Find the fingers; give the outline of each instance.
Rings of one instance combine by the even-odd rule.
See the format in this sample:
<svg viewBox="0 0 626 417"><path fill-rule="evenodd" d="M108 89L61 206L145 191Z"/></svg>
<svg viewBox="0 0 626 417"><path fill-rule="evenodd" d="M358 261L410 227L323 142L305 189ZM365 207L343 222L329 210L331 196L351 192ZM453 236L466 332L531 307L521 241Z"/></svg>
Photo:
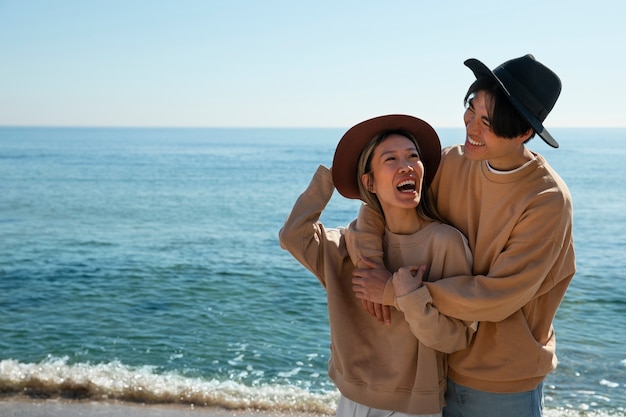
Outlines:
<svg viewBox="0 0 626 417"><path fill-rule="evenodd" d="M375 313L375 315L379 322L384 323L384 321L382 309L383 306L380 304L376 303L372 303L373 305L373 309Z"/></svg>
<svg viewBox="0 0 626 417"><path fill-rule="evenodd" d="M381 305L382 313L382 319L385 325L391 325L391 310L390 306L386 305Z"/></svg>
<svg viewBox="0 0 626 417"><path fill-rule="evenodd" d="M423 281L423 277L425 273L426 269L426 265L422 265L418 267L414 267L416 268L415 272L412 271L412 275L418 279L421 283Z"/></svg>
<svg viewBox="0 0 626 417"><path fill-rule="evenodd" d="M420 266L408 266L399 268L396 272L397 273L409 273L414 277L423 278L424 273L425 273L426 268L425 264Z"/></svg>
<svg viewBox="0 0 626 417"><path fill-rule="evenodd" d="M361 300L365 303L366 309L366 310L371 316L376 317L378 321L382 323L383 322L382 315L379 308L377 308L377 304L369 301Z"/></svg>
<svg viewBox="0 0 626 417"><path fill-rule="evenodd" d="M376 303L370 302L362 299L361 302L363 309L369 314L377 319L381 324L390 325L391 323L391 311L389 306L383 305Z"/></svg>
<svg viewBox="0 0 626 417"><path fill-rule="evenodd" d="M370 314L369 303L367 300L361 299L361 303L364 310L365 311Z"/></svg>
<svg viewBox="0 0 626 417"><path fill-rule="evenodd" d="M361 303L363 307L364 310L369 314L373 316L375 316L376 315L373 307L373 303L370 302L364 299L361 299Z"/></svg>
<svg viewBox="0 0 626 417"><path fill-rule="evenodd" d="M352 282L352 288L354 293L356 297L365 301L366 298L365 289L362 285L359 279L353 277Z"/></svg>
<svg viewBox="0 0 626 417"><path fill-rule="evenodd" d="M368 302L370 310L375 314L369 313L376 317L380 324L390 324L390 319L391 321L390 315L391 315L389 307L381 304L377 303Z"/></svg>
<svg viewBox="0 0 626 417"><path fill-rule="evenodd" d="M379 265L368 258L366 257L360 258L361 264L362 262L365 267L366 268L375 268L379 267Z"/></svg>

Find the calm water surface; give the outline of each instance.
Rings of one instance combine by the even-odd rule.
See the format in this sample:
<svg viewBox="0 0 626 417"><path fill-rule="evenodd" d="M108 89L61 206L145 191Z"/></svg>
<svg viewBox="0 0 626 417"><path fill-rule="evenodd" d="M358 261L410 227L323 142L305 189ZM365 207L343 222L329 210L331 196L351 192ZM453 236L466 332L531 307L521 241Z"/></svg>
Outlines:
<svg viewBox="0 0 626 417"><path fill-rule="evenodd" d="M319 411L333 410L337 393L326 375L329 339L324 293L318 281L278 246L277 234L289 210L319 164L329 165L342 129L124 129L0 128L0 387L0 392L134 400ZM547 416L591 416L624 415L626 408L626 256L626 170L625 129L552 129L562 146L555 151L536 138L530 147L544 155L567 182L574 198L578 272L556 317L560 366L545 382ZM345 225L357 215L358 203L335 196L322 218L327 226ZM443 145L462 141L462 130L440 129Z"/></svg>

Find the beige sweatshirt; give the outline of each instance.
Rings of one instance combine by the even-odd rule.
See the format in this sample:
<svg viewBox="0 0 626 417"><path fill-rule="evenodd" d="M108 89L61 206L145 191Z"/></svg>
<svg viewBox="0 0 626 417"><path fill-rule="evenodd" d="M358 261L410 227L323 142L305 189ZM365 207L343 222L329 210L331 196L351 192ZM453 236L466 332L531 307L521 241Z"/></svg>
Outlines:
<svg viewBox="0 0 626 417"><path fill-rule="evenodd" d="M331 352L329 363L329 375L343 395L356 402L370 407L412 414L433 414L442 411L446 381L446 355L433 348L449 353L464 348L469 344L474 331L462 321L442 316L431 307L429 294L411 293L397 300L402 312L392 308L392 325L384 326L363 310L361 303L354 295L351 280L354 267L347 253L343 228L326 229L318 219L335 190L328 168L320 166L308 187L298 199L279 234L281 247L288 250L293 256L317 277L326 290L330 326ZM388 262L395 267L405 266L407 259L418 259L430 265L429 280L434 281L442 277L469 273L471 269L471 253L463 235L455 229L438 223L432 223L413 235L385 234L385 247ZM411 320L412 316L421 316L423 320ZM417 323L412 329L408 321Z"/></svg>
<svg viewBox="0 0 626 417"><path fill-rule="evenodd" d="M484 161L470 161L463 156L463 146L458 145L444 149L441 164L430 189L441 216L467 236L474 257L473 274L465 274L432 283L426 283L418 292L431 295L434 305L440 313L460 319L480 322L470 348L449 355L449 377L457 383L488 392L521 392L534 389L557 364L555 335L552 322L575 271L575 260L572 230L572 200L567 186L541 155L536 155L536 159L516 172L504 174L491 172ZM354 258L380 255L384 221L374 210L363 205L354 229L351 233L353 246L349 246Z"/></svg>

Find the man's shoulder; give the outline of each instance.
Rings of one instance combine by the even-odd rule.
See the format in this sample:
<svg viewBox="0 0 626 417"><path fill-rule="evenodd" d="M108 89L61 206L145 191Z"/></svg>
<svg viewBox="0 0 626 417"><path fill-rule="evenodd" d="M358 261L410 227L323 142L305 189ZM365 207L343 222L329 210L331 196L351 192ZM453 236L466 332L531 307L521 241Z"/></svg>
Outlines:
<svg viewBox="0 0 626 417"><path fill-rule="evenodd" d="M553 169L545 158L538 154L536 154L538 167L534 174L538 187L550 193L553 198L571 200L571 195L568 187L566 183L557 172Z"/></svg>
<svg viewBox="0 0 626 417"><path fill-rule="evenodd" d="M454 156L462 156L464 151L464 145L458 144L453 145L447 146L442 149L442 159L443 157Z"/></svg>
<svg viewBox="0 0 626 417"><path fill-rule="evenodd" d="M467 169L473 166L472 161L466 158L464 154L464 145L453 145L443 148L442 153L440 165L440 170L444 170L447 171L452 170L454 171L462 169Z"/></svg>

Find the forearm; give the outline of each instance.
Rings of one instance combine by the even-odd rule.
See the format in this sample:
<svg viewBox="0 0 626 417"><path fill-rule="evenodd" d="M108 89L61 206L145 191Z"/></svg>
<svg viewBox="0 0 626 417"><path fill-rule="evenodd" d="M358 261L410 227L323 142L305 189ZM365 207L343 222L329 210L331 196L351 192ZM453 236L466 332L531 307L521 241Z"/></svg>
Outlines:
<svg viewBox="0 0 626 417"><path fill-rule="evenodd" d="M383 254L383 237L385 230L385 225L384 218L375 210L363 203L360 209L357 219L350 224L346 233L346 240L348 251L353 262L358 268L364 268L365 266L362 262L362 258L366 258L380 267L384 267Z"/></svg>
<svg viewBox="0 0 626 417"><path fill-rule="evenodd" d="M307 189L299 196L279 233L279 239L281 247L287 250L302 264L317 275L323 260L323 245L327 240L324 227L319 221L321 214L331 197L334 189L330 172L327 168L320 166L315 173Z"/></svg>
<svg viewBox="0 0 626 417"><path fill-rule="evenodd" d="M426 287L421 288L401 297L397 297L397 304L400 310L404 312L405 318L409 325L413 334L425 345L441 352L450 353L464 349L470 344L477 327L477 323L467 322L442 315L433 305L431 297Z"/></svg>
<svg viewBox="0 0 626 417"><path fill-rule="evenodd" d="M534 248L529 248L530 244L526 245L526 249L512 245L499 255L490 266L491 267L487 275L466 275L452 276L440 281L425 283L433 299L433 303L443 314L464 320L497 322L505 319L531 301L549 291L555 284L555 277L552 272L553 260L556 256L551 253L556 245L552 242L542 243L536 241ZM536 259L522 264L519 259ZM528 256L522 256L521 253L528 253Z"/></svg>

